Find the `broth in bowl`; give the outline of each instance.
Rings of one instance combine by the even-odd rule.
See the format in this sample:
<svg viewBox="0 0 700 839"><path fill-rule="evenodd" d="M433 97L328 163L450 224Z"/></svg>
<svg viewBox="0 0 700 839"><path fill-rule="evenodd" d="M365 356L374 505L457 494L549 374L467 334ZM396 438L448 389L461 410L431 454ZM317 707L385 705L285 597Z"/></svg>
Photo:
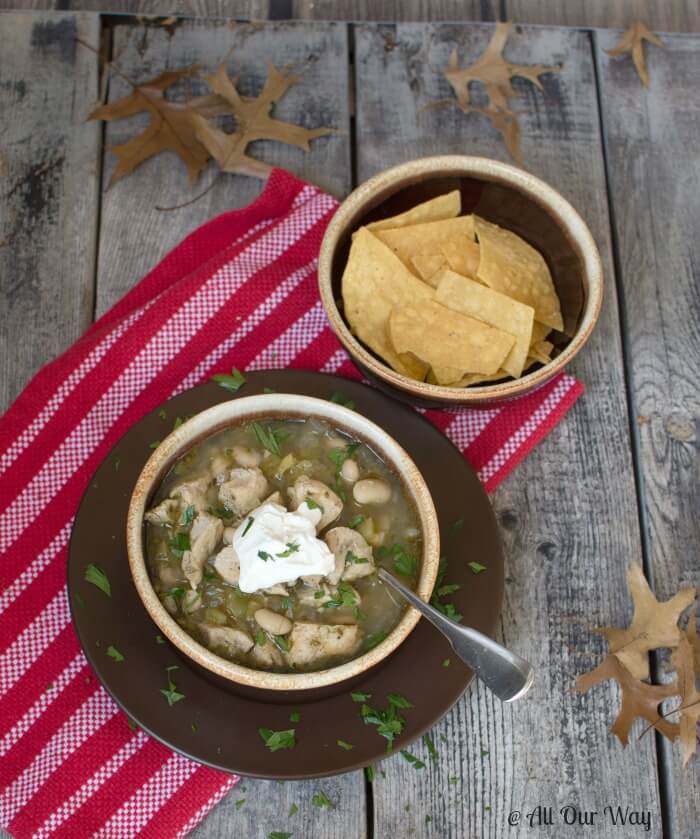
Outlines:
<svg viewBox="0 0 700 839"><path fill-rule="evenodd" d="M382 564L413 589L420 574L421 536L417 513L400 480L369 445L318 419L262 418L218 432L192 448L174 464L160 486L146 518L146 559L153 588L168 612L186 632L216 654L249 668L283 673L316 671L345 663L377 645L398 623L406 607L377 579L376 568Z"/></svg>

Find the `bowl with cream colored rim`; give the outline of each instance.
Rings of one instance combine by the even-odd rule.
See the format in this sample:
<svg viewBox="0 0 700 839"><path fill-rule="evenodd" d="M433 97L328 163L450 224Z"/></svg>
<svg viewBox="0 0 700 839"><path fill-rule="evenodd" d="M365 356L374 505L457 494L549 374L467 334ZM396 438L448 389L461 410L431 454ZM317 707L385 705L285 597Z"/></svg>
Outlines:
<svg viewBox="0 0 700 839"><path fill-rule="evenodd" d="M355 411L329 401L300 395L278 393L235 398L201 412L182 424L160 443L145 465L134 487L127 516L127 546L129 566L137 592L147 611L163 635L188 659L218 683L239 688L245 693L264 691L282 692L286 691L315 692L348 680L354 680L383 661L408 637L420 618L419 612L410 607L405 610L396 625L379 644L347 662L325 669L307 672L281 673L250 668L223 658L202 645L179 625L162 604L151 582L145 555L145 516L161 483L173 465L194 446L226 428L260 420L304 420L315 418L368 445L399 479L408 500L415 510L421 537L420 567L415 590L425 602L430 598L438 572L440 547L437 515L427 486L415 463L403 448L384 430Z"/></svg>
<svg viewBox="0 0 700 839"><path fill-rule="evenodd" d="M343 201L326 229L320 249L318 275L320 296L332 329L358 366L379 387L392 396L413 405L432 406L486 405L503 402L526 394L547 383L569 364L589 339L600 313L603 294L603 272L599 252L589 229L574 207L551 186L520 168L480 156L446 155L415 159L378 173L361 184ZM455 190L460 191L461 215L473 214L514 233L537 250L547 263L561 306L564 329L549 336L554 345L551 361L528 366L520 378L464 387L450 387L412 379L394 370L354 334L343 308L342 279L354 233L362 226L403 213L419 204Z"/></svg>

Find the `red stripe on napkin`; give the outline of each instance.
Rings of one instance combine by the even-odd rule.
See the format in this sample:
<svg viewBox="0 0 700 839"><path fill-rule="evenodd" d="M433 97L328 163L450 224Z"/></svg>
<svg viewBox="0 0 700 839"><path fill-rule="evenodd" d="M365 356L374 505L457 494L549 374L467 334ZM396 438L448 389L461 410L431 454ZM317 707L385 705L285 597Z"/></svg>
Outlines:
<svg viewBox="0 0 700 839"><path fill-rule="evenodd" d="M127 429L164 400L231 366L249 369L294 367L321 370L360 379L358 372L328 326L317 292L316 264L321 238L337 204L333 198L280 170L274 170L261 196L249 207L224 214L193 232L65 353L39 372L0 420L0 806L0 824L18 837L142 837L163 839L185 835L236 782L238 778L193 763L127 726L126 720L91 674L71 627L65 588L65 567L68 536L78 503L95 468ZM425 416L452 439L477 470L488 491L493 489L560 419L582 392L581 384L565 373L528 396L493 409L425 411Z"/></svg>

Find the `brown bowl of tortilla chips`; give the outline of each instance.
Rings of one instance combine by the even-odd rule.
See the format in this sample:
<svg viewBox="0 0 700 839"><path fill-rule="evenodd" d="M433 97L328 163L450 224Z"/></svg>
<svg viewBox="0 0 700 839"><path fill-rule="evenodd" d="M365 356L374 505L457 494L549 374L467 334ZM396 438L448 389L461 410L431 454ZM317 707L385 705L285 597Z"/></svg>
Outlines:
<svg viewBox="0 0 700 839"><path fill-rule="evenodd" d="M602 264L593 238L577 211L551 187L524 171L491 159L465 156L441 156L414 160L383 172L363 183L343 202L328 227L319 254L319 282L321 298L332 327L358 366L381 387L414 404L474 404L496 402L522 395L545 383L564 368L586 343L599 314L603 292Z"/></svg>

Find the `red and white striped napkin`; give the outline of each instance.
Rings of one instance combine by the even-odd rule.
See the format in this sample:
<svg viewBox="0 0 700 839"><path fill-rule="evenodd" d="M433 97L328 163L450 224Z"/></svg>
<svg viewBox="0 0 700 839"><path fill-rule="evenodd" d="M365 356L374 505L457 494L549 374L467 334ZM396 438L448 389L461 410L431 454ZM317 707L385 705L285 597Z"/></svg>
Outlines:
<svg viewBox="0 0 700 839"><path fill-rule="evenodd" d="M260 197L249 207L219 216L190 235L62 356L39 372L0 421L0 805L0 824L16 837L159 837L184 836L237 781L236 777L194 764L130 726L92 674L71 627L65 586L67 541L77 506L95 468L126 430L161 402L223 370L291 367L330 371L358 379L360 375L328 326L316 289L317 256L324 230L337 205L333 198L277 169ZM426 415L463 450L489 491L543 438L582 392L582 385L569 375L563 375L527 397L490 410L426 411Z"/></svg>

